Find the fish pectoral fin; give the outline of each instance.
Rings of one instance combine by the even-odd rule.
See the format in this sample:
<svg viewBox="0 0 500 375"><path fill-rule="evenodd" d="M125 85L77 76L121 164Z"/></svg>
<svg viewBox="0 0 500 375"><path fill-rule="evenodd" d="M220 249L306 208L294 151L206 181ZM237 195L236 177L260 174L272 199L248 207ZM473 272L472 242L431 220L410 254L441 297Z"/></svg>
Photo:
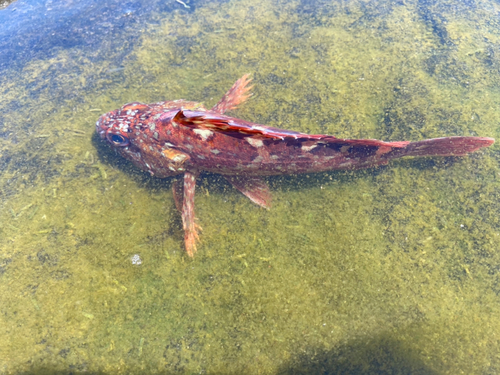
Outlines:
<svg viewBox="0 0 500 375"><path fill-rule="evenodd" d="M253 202L262 207L267 209L271 209L271 204L272 198L270 190L266 182L259 177L231 176L224 176L228 182L247 197Z"/></svg>
<svg viewBox="0 0 500 375"><path fill-rule="evenodd" d="M181 211L184 234L185 246L188 256L193 257L197 250L196 243L199 239L198 232L202 228L197 224L195 222L194 201L197 172L186 171L184 174L182 187L183 198ZM181 193L180 184L174 186L174 194L178 194L176 199L179 199L178 195ZM177 201L176 206L180 205Z"/></svg>
<svg viewBox="0 0 500 375"><path fill-rule="evenodd" d="M183 186L183 180L179 179L175 179L172 185L172 190L175 206L178 212L182 214L183 200L184 189Z"/></svg>
<svg viewBox="0 0 500 375"><path fill-rule="evenodd" d="M251 81L248 74L246 74L237 80L234 84L215 106L212 109L212 111L222 114L229 110L234 109L240 104L246 101L251 95L250 91L253 86L247 86Z"/></svg>
<svg viewBox="0 0 500 375"><path fill-rule="evenodd" d="M193 129L199 129L208 130L238 138L240 139L250 137L263 140L267 139L271 140L299 140L303 138L307 139L322 140L327 138L336 139L335 137L322 135L310 136L306 134L288 130L275 128L258 124L252 123L216 113L212 111L207 112L203 111L179 110L172 119L173 124L187 127Z"/></svg>

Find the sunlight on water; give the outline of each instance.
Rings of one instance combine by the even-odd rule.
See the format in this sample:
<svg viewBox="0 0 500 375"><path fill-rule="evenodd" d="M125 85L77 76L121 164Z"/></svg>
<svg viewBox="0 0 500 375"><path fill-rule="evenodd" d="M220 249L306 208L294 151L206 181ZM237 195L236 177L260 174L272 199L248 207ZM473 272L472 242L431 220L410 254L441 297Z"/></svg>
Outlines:
<svg viewBox="0 0 500 375"><path fill-rule="evenodd" d="M257 207L217 175L202 174L197 186L196 213L203 232L194 260L184 254L182 224L171 195L172 179L155 179L120 158L94 135L96 120L101 114L133 101L152 102L185 98L213 106L238 77L251 73L255 95L232 115L254 122L303 132L395 141L459 135L499 137L500 106L500 6L494 1L245 1L124 2L102 1L65 2L17 1L0 12L0 216L0 373L100 372L105 373L358 373L485 374L500 372L500 284L499 159L496 145L467 157L400 160L378 169L269 178L274 206L268 211Z"/></svg>

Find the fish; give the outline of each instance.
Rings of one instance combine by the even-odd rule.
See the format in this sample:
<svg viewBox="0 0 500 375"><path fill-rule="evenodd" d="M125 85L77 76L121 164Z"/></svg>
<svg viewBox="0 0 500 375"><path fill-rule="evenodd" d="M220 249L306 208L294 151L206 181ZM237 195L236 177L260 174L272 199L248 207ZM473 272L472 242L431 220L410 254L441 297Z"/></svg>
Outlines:
<svg viewBox="0 0 500 375"><path fill-rule="evenodd" d="M404 157L449 156L463 156L493 144L495 139L487 137L454 136L416 141L385 141L373 139L346 139L324 134L309 134L262 125L229 116L224 113L237 108L251 96L250 76L246 74L236 81L226 94L210 109L206 109L203 104L182 99L148 104L137 102L128 103L117 109L101 115L96 123L96 130L100 138L137 167L160 179L180 175L173 183L172 187L175 206L182 216L185 249L188 256L193 257L196 252L201 228L195 220L195 193L196 179L202 171L222 175L234 187L259 206L270 209L272 200L271 193L264 177L288 174L316 173L337 170L354 170L385 165L391 160Z"/></svg>

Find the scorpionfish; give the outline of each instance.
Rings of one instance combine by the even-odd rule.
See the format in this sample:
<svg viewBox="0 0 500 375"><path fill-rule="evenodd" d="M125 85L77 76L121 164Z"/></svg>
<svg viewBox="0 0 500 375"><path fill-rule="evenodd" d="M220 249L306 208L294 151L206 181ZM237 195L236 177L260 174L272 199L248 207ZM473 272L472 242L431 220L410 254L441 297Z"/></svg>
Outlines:
<svg viewBox="0 0 500 375"><path fill-rule="evenodd" d="M265 208L271 208L271 194L263 176L320 172L340 169L349 170L373 167L386 164L393 159L409 156L462 156L493 144L495 139L484 137L464 137L460 136L429 139L413 142L405 141L387 142L371 139L342 139L329 135L313 135L261 125L225 115L227 111L234 109L250 97L249 75L243 75L230 89L215 106L208 110L200 103L184 100L165 101L149 104L134 102L126 104L119 109L103 114L96 123L96 130L100 137L124 157L141 169L160 179L181 174L183 178L173 182L173 194L176 207L181 212L186 252L191 257L196 253L199 227L195 221L194 206L196 178L202 170L222 175L237 189L255 203Z"/></svg>

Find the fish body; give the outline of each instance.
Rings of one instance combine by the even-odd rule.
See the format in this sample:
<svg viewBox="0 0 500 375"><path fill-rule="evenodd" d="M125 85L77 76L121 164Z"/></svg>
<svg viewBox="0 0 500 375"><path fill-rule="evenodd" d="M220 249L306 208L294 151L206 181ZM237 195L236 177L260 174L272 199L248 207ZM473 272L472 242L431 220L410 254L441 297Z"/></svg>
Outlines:
<svg viewBox="0 0 500 375"><path fill-rule="evenodd" d="M339 169L349 170L373 167L386 164L393 159L408 156L462 156L494 143L494 139L483 137L450 137L430 139L414 142L405 141L387 142L371 139L342 139L329 135L313 135L261 125L225 115L227 111L235 108L249 97L249 78L245 74L233 86L213 108L207 109L200 103L183 100L166 101L150 104L135 102L127 104L118 109L102 115L96 123L96 132L120 154L138 167L156 177L163 178L183 174L183 182L174 181L173 189L176 206L182 215L186 250L190 257L195 254L199 227L195 222L194 211L194 201L196 177L202 170L223 175L236 188L258 205L269 209L271 204L271 194L262 176L321 172Z"/></svg>

